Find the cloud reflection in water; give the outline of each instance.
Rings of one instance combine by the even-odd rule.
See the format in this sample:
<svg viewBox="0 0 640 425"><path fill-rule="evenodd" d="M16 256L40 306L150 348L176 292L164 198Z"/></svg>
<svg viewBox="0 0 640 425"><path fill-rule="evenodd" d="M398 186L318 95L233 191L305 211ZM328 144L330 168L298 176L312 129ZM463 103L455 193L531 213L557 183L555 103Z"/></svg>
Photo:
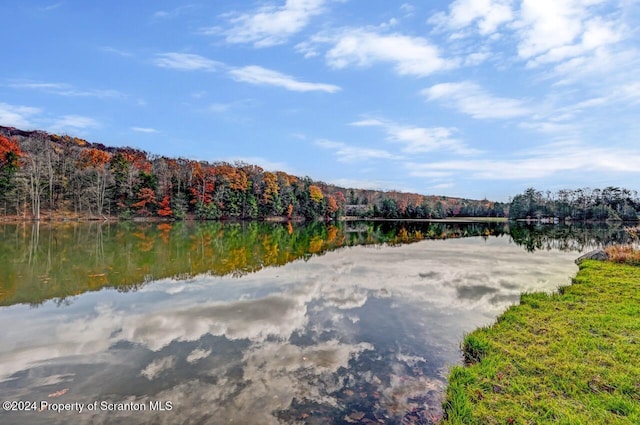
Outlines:
<svg viewBox="0 0 640 425"><path fill-rule="evenodd" d="M319 420L338 421L355 412L364 412L369 419L384 418L389 423L398 423L411 411L426 418L437 415L447 367L459 361L458 345L464 333L493 320L524 291L551 290L568 283L576 270L573 260L577 254L548 251L528 253L505 238L470 238L442 241L428 241L396 247L356 247L342 249L277 268L270 268L236 279L202 276L187 283L165 279L128 294L106 291L81 295L68 307L57 307L50 302L37 309L17 305L0 310L0 321L5 325L0 357L0 390L9 398L42 398L63 386L70 390L56 401L65 402L104 400L170 400L175 408L170 412L75 414L74 423L107 423L122 415L131 423L197 423L205 421L272 424ZM71 416L46 412L36 416L33 423L66 423ZM20 423L20 415L5 413L1 423Z"/></svg>

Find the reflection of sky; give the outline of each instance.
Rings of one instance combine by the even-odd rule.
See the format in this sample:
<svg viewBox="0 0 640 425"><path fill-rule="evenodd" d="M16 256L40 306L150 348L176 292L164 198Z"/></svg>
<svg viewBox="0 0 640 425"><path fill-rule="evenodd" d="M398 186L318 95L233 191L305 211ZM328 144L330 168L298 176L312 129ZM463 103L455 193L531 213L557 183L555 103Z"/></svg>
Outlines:
<svg viewBox="0 0 640 425"><path fill-rule="evenodd" d="M428 241L397 247L357 247L343 249L236 279L203 276L189 281L161 280L129 294L110 290L78 296L69 306L58 307L51 301L36 309L19 305L1 309L0 389L7 399L47 399L47 395L68 387L69 391L54 401L69 402L109 399L114 401L171 400L175 409L155 415L152 423L175 423L176 418L187 418L187 424L202 421L249 423L289 423L310 413L335 420L362 410L372 419L388 415L392 423L413 409L427 416L438 409L438 393L443 389L447 366L459 361L458 345L464 333L490 322L524 291L551 290L568 283L576 271L573 254L550 251L528 253L505 238L471 238L442 241ZM73 418L73 423L107 423L114 415L84 413ZM40 413L28 423L66 423L70 418L63 414ZM1 423L24 423L24 415L2 413ZM143 423L142 416L133 416L129 420Z"/></svg>

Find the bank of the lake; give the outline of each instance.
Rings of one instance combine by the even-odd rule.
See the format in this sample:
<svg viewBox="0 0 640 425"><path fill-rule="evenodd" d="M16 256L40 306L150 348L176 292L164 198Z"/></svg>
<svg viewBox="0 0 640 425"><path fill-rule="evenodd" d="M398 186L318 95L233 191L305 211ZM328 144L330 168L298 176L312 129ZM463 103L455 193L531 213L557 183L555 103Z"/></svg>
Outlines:
<svg viewBox="0 0 640 425"><path fill-rule="evenodd" d="M441 424L640 424L640 267L592 260L583 262L573 284L563 288L556 294L533 293L522 295L520 305L511 307L492 325L469 334L462 343L466 365L451 369L444 407L446 418Z"/></svg>

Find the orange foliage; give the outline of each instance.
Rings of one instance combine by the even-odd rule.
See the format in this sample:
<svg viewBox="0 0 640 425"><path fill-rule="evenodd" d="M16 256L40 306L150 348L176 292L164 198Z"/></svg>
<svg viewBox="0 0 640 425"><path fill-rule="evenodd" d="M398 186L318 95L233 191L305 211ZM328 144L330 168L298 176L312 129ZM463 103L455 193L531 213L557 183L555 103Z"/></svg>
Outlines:
<svg viewBox="0 0 640 425"><path fill-rule="evenodd" d="M216 181L221 181L226 184L227 184L230 189L235 190L246 191L248 184L248 179L246 173L242 170L232 166L228 164L222 164L214 167L214 172L216 176Z"/></svg>
<svg viewBox="0 0 640 425"><path fill-rule="evenodd" d="M327 195L327 210L328 214L332 214L338 211L339 207L335 197L331 195Z"/></svg>
<svg viewBox="0 0 640 425"><path fill-rule="evenodd" d="M103 166L109 162L111 158L111 155L103 150L92 148L82 150L80 155L81 161L84 166L89 166L97 168Z"/></svg>

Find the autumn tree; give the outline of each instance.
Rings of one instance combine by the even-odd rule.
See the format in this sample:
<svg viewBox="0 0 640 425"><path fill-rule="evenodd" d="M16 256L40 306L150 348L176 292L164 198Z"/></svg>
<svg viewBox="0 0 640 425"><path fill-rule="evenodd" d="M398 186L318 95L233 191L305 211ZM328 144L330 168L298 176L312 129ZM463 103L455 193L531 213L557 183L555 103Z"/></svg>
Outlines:
<svg viewBox="0 0 640 425"><path fill-rule="evenodd" d="M36 134L35 137L28 137L21 143L26 154L22 156L22 164L21 168L28 192L29 200L31 204L31 212L34 220L40 220L41 214L41 204L43 196L46 192L49 180L50 168L50 141L41 134Z"/></svg>
<svg viewBox="0 0 640 425"><path fill-rule="evenodd" d="M105 151L93 148L81 150L80 159L80 166L87 171L87 180L88 186L87 194L89 195L90 205L95 205L95 211L98 216L102 215L106 202L107 187L111 176L108 166L111 159L111 155ZM89 210L91 213L91 206Z"/></svg>
<svg viewBox="0 0 640 425"><path fill-rule="evenodd" d="M327 211L326 209L327 216L333 216L338 212L339 208L338 204L335 197L333 195L329 195L326 197L327 201Z"/></svg>
<svg viewBox="0 0 640 425"><path fill-rule="evenodd" d="M154 191L152 188L144 187L137 193L138 201L131 206L137 209L139 213L145 216L148 216L152 214L152 212L149 208L153 206L157 203Z"/></svg>
<svg viewBox="0 0 640 425"><path fill-rule="evenodd" d="M279 196L279 191L278 178L276 174L269 172L264 172L262 178L262 197L261 202L262 210L264 215L280 215L282 212L282 208Z"/></svg>
<svg viewBox="0 0 640 425"><path fill-rule="evenodd" d="M7 203L14 194L14 190L16 186L15 175L19 167L19 159L22 153L17 143L1 135L0 136L0 200L3 204L3 210L6 215L7 209Z"/></svg>
<svg viewBox="0 0 640 425"><path fill-rule="evenodd" d="M320 203L324 197L323 193L319 187L315 185L311 185L310 187L309 185L309 195L311 200L317 203Z"/></svg>

